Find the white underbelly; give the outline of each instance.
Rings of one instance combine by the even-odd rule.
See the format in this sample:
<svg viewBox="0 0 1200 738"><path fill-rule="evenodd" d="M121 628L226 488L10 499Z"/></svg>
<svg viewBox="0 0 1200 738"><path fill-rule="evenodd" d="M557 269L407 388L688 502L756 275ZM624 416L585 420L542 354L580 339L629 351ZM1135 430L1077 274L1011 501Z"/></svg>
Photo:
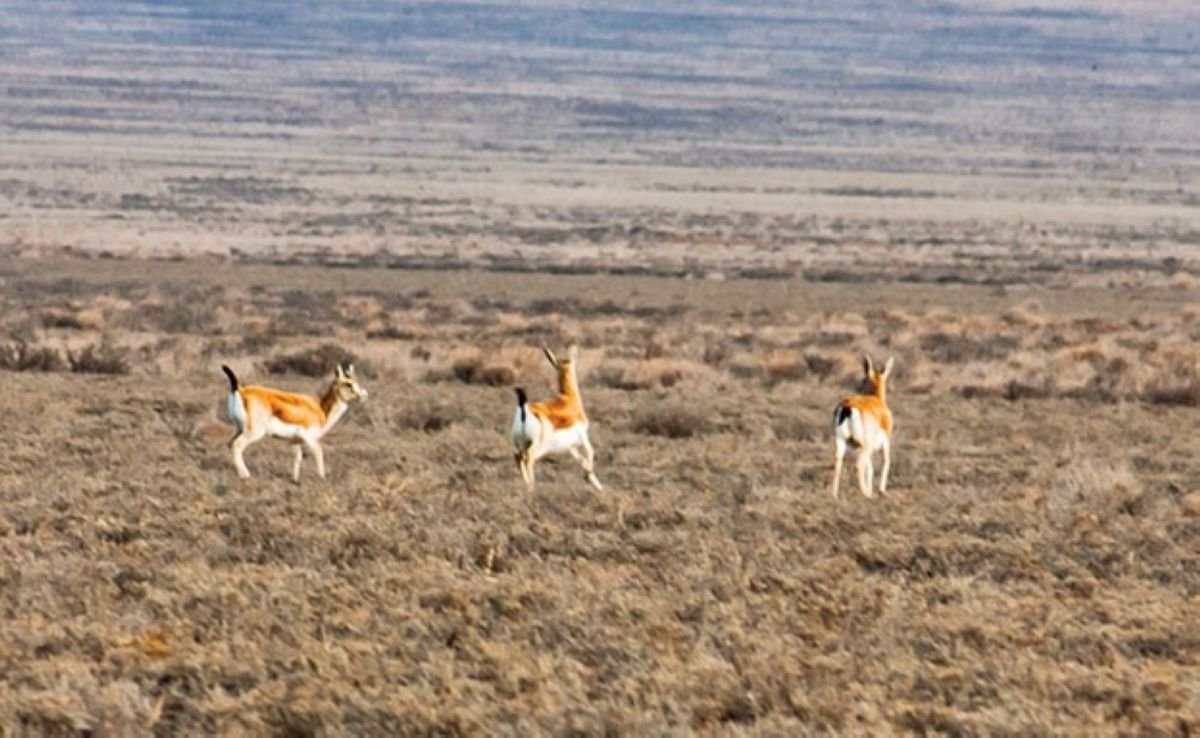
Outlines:
<svg viewBox="0 0 1200 738"><path fill-rule="evenodd" d="M579 423L569 428L551 430L544 440L543 447L543 453L548 454L564 453L581 445L587 433L587 423Z"/></svg>
<svg viewBox="0 0 1200 738"><path fill-rule="evenodd" d="M268 421L267 426L267 431L269 435L280 438L289 439L299 438L307 433L308 429L302 426L284 422L272 416Z"/></svg>

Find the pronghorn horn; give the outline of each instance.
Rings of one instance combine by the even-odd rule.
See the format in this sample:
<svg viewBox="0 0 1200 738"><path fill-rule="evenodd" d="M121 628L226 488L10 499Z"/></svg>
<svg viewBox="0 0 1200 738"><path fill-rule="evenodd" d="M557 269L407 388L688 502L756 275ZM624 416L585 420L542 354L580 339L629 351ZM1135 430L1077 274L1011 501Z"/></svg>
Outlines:
<svg viewBox="0 0 1200 738"><path fill-rule="evenodd" d="M560 363L553 352L546 346L543 346L542 350L551 364L556 368L560 367Z"/></svg>

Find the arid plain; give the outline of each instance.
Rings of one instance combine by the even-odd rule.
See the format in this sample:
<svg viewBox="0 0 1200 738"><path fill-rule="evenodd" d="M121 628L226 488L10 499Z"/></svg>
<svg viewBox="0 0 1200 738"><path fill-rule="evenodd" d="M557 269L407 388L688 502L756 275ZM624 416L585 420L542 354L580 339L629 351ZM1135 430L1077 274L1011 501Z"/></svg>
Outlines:
<svg viewBox="0 0 1200 738"><path fill-rule="evenodd" d="M1200 466L1194 432L1200 412L1199 72L1188 30L1200 24L1186 5L842 4L837 9L712 3L584 8L549 0L525 4L227 3L14 3L0 10L0 302L0 608L0 735L259 734L311 735L1054 734L1195 735L1200 726ZM266 440L246 454L255 479L238 482L227 449L222 362L250 381L315 392L337 359L353 358L371 395L324 443L330 478L291 484L288 447ZM569 458L542 464L535 493L523 488L506 437L516 385L546 396L553 376L538 348L581 342L580 376L605 493L591 491ZM898 359L889 401L898 420L892 487L883 498L829 497L832 405L858 385L861 354Z"/></svg>

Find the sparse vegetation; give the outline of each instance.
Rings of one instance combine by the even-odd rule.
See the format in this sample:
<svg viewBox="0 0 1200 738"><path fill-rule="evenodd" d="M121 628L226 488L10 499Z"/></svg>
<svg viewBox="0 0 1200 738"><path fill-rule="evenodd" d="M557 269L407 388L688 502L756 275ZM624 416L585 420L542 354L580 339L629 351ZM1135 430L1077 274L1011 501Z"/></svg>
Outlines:
<svg viewBox="0 0 1200 738"><path fill-rule="evenodd" d="M67 359L71 372L85 374L127 374L131 369L126 351L106 343L90 345L76 352L67 351Z"/></svg>
<svg viewBox="0 0 1200 738"><path fill-rule="evenodd" d="M361 376L368 377L374 376L371 367L367 366L351 351L337 344L325 343L312 348L275 356L264 363L266 370L272 374L296 374L312 377L323 377L330 374L337 365L347 361L353 363Z"/></svg>
<svg viewBox="0 0 1200 738"><path fill-rule="evenodd" d="M456 360L451 367L451 373L453 377L461 382L469 384L481 384L491 386L509 386L515 382L515 374L512 368L506 366L487 364L482 357L475 356Z"/></svg>
<svg viewBox="0 0 1200 738"><path fill-rule="evenodd" d="M652 389L668 389L676 386L690 373L682 362L660 358L653 358L632 362L610 362L604 364L589 373L589 381L599 386L628 391L636 391Z"/></svg>
<svg viewBox="0 0 1200 738"><path fill-rule="evenodd" d="M13 342L0 346L0 368L10 371L34 371L49 372L62 370L66 365L62 355L58 350L43 346L32 346L24 341L18 340Z"/></svg>
<svg viewBox="0 0 1200 738"><path fill-rule="evenodd" d="M782 731L1008 730L1018 709L1027 728L1134 725L1098 706L1097 689L1129 700L1138 726L1177 726L1188 687L1165 676L1190 664L1188 597L1197 597L1195 456L1177 428L1196 400L1195 316L1183 309L1150 309L1118 294L1101 307L1052 290L1014 300L981 291L963 297L930 287L884 311L856 304L839 286L808 285L803 294L819 311L735 280L695 286L678 322L663 321L658 306L617 278L583 277L559 290L635 306L628 312L573 313L568 327L524 298L533 275L471 275L486 303L455 298L463 275L424 273L421 301L387 317L398 325L420 325L417 311L440 310L444 323L420 330L420 344L369 334L380 307L349 288L303 319L325 340L276 334L277 316L305 304L295 273L279 267L286 288L256 288L182 264L155 264L121 303L102 281L70 282L73 305L106 305L106 342L74 347L80 333L22 319L42 314L71 270L26 276L9 294L12 335L0 358L10 375L14 474L0 488L0 547L40 546L46 561L0 581L11 609L0 688L0 720L52 731L85 724L148 724L177 733L243 724L253 731L430 729L470 731L508 722L534 734L579 726L578 705L597 705L594 724L638 733L676 726L706 733L743 725ZM213 366L225 353L288 374L323 377L338 360L368 361L386 379L330 438L331 494L287 484L286 455L250 452L248 462L264 472L254 486L234 486ZM512 412L511 383L548 389L554 380L536 346L574 334L591 341L580 371L607 492L592 496L571 461L546 464L536 496L525 497L504 433ZM855 388L864 352L899 355L892 395L899 451L888 496L870 504L849 493L835 506L826 494L832 401ZM215 313L205 335L164 331L151 340L125 314L152 292L170 315L174 279L187 279L199 295L210 278L241 297L242 310ZM388 685L398 703L365 696L355 682ZM100 399L83 369L116 373ZM406 274L381 269L390 291L402 295ZM947 336L971 336L951 351L925 350ZM280 691L289 679L323 698ZM1145 299L1187 300L1169 286ZM1101 613L1111 625L1100 632L1088 623ZM87 675L63 682L46 673Z"/></svg>
<svg viewBox="0 0 1200 738"><path fill-rule="evenodd" d="M395 417L395 423L401 429L421 431L427 433L436 433L447 429L463 416L459 409L452 409L444 402L439 402L431 400L425 400L420 402L411 402L404 405Z"/></svg>
<svg viewBox="0 0 1200 738"><path fill-rule="evenodd" d="M631 428L634 432L671 439L689 438L705 432L708 427L708 416L701 405L697 404L688 405L676 402L653 402L639 408L631 423Z"/></svg>
<svg viewBox="0 0 1200 738"><path fill-rule="evenodd" d="M808 6L677 3L584 7L551 1L527 4L315 4L191 3L186 14L144 3L10 3L5 7L6 127L0 153L0 365L6 421L0 436L0 735L1197 735L1200 731L1195 605L1200 594L1200 469L1192 429L1200 393L1194 68L1184 60L1196 14L1186 3L885 3ZM249 453L258 480L238 485L229 464L220 362L294 375L323 375L345 357L381 378L329 440L329 483L288 484L286 452ZM572 459L545 464L536 494L524 493L506 438L516 382L539 398L554 383L536 346L583 340L581 378L606 492L591 493ZM831 403L856 387L862 353L899 359L891 395L898 452L888 495L827 498Z"/></svg>

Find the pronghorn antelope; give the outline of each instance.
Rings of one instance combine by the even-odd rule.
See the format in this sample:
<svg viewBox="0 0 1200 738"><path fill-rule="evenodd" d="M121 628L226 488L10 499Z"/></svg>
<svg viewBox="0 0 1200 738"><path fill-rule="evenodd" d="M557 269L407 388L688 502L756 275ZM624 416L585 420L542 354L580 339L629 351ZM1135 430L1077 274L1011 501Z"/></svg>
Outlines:
<svg viewBox="0 0 1200 738"><path fill-rule="evenodd" d="M298 483L305 445L315 459L319 477L325 478L324 460L320 440L343 416L353 401L366 399L368 392L358 384L352 364L344 363L337 366L332 380L320 398L256 386L241 386L236 376L228 366L221 366L231 385L227 401L228 415L236 427L236 433L229 443L238 475L243 479L251 477L243 456L247 447L267 436L290 440L294 449L293 480Z"/></svg>
<svg viewBox="0 0 1200 738"><path fill-rule="evenodd" d="M875 451L882 450L883 458L879 489L880 493L886 492L890 462L890 443L893 426L892 415L886 403L886 383L894 364L894 358L889 357L881 373L876 371L869 356L864 356L863 367L871 393L850 396L841 400L834 411L835 467L832 485L833 498L838 498L840 477L847 445L856 448L856 470L859 489L868 498L874 497L873 482L874 469L871 457Z"/></svg>
<svg viewBox="0 0 1200 738"><path fill-rule="evenodd" d="M534 462L546 455L568 452L582 465L586 480L597 490L604 489L594 471L594 451L588 437L589 424L581 401L576 372L578 349L574 342L568 346L568 357L560 361L549 348L543 348L544 353L558 374L559 394L552 400L529 404L525 391L517 387L517 409L513 421L511 435L516 448L515 459L527 486L531 491L535 485Z"/></svg>

